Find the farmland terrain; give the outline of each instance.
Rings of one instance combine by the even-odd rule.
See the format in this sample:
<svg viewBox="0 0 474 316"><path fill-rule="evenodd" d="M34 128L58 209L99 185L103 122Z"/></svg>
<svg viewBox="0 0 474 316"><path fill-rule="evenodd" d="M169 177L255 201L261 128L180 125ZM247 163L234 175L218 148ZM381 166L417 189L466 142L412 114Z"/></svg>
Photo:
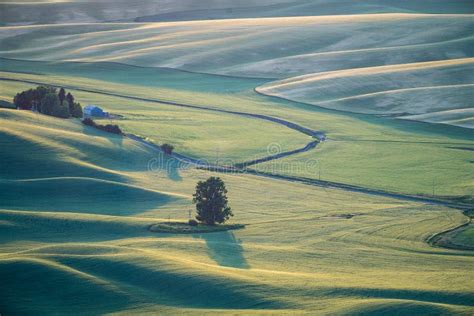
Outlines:
<svg viewBox="0 0 474 316"><path fill-rule="evenodd" d="M348 1L338 0L150 1L39 0L35 1L0 1L0 294L0 314L188 314L471 315L474 311L474 293L472 288L474 181L474 7L471 1ZM14 107L15 94L42 85L65 88L83 105L96 104L112 114L95 122L118 125L125 135L114 135L82 124L79 119L61 119ZM197 182L216 175L225 182L234 216L228 223L242 229L188 234L154 228L179 226L195 214L192 198ZM159 145L174 145L173 155L163 153Z"/></svg>

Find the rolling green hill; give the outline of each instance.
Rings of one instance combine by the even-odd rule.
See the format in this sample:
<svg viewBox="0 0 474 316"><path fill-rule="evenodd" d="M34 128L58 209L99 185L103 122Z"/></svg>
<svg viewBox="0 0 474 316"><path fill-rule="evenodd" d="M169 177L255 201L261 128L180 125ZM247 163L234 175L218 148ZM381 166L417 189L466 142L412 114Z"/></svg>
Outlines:
<svg viewBox="0 0 474 316"><path fill-rule="evenodd" d="M256 170L280 174L339 182L377 189L408 194L433 195L449 198L469 197L474 194L474 178L468 171L474 159L472 151L463 149L473 147L474 136L469 129L404 121L388 117L379 117L329 110L318 107L262 96L246 90L230 94L187 91L177 88L164 88L112 83L95 79L95 73L84 73L84 77L76 77L53 75L54 70L48 68L44 75L37 75L6 72L0 74L1 78L73 87L73 94L84 104L100 104L113 113L123 115L124 119L114 121L124 129L152 139L159 143L169 142L176 145L176 152L227 165L266 156L270 148L274 147L279 151L291 150L305 145L311 138L288 128L256 119L244 119L237 116L200 109L191 110L174 105L160 103L160 101L203 107L213 110L227 110L271 116L293 122L310 129L324 132L328 139L313 150L288 157L252 166ZM15 93L32 86L17 82L3 81L7 100L11 100ZM139 100L119 97L112 94L124 95L142 98ZM221 131L220 137L214 137L216 129ZM202 124L214 119L216 124ZM228 83L228 89L233 90L232 85ZM42 65L41 71L48 66ZM238 122L245 122L245 127ZM114 65L119 68L127 66ZM406 152L412 153L408 158Z"/></svg>
<svg viewBox="0 0 474 316"><path fill-rule="evenodd" d="M473 108L474 4L467 0L377 0L359 1L337 0L136 0L0 0L0 315L110 314L139 315L295 315L474 315L473 266L473 228L468 215L474 198L474 112ZM83 105L96 104L112 114L109 118L95 120L101 124L117 124L125 135L115 135L83 125L79 119L60 119L14 108L12 101L17 93L41 85L63 87ZM178 230L196 213L192 200L198 182L217 175L225 182L234 216L223 231L185 233ZM165 143L174 145L174 155L165 155L158 146Z"/></svg>
<svg viewBox="0 0 474 316"><path fill-rule="evenodd" d="M474 129L474 118L471 110L474 97L474 58L468 58L446 61L430 62L390 66L372 67L330 72L326 72L296 77L281 81L272 82L257 89L260 93L344 111L362 113L404 116L409 115L411 119L422 120L426 117L429 121L436 117L436 122L450 124ZM452 113L457 113L454 121ZM442 119L445 114L447 119Z"/></svg>
<svg viewBox="0 0 474 316"><path fill-rule="evenodd" d="M0 273L2 282L9 290L3 293L0 309L8 313L80 313L85 310L101 313L185 313L262 313L285 314L316 310L321 313L376 312L469 313L472 309L472 294L469 280L465 277L472 265L472 257L461 251L431 248L424 240L432 234L463 223L465 217L458 211L442 207L310 186L247 175L221 175L228 185L236 222L248 224L245 229L233 232L193 235L153 234L145 229L152 223L186 218L189 199L195 182L210 174L197 170L180 170L181 180L171 178L164 172L143 172L140 162L156 154L126 139L118 144L116 137L97 132L79 133L80 124L72 120L60 120L17 110L0 110L3 126L14 125L15 131L3 131L0 159L1 163L30 156L43 161L48 167L42 179L26 180L21 164L8 167L8 182L2 168L2 203L0 209ZM78 151L95 158L89 163L104 170L121 170L116 181L100 180L110 175L97 173L94 180L71 178L83 171L72 158ZM47 147L57 154L41 155L36 146ZM25 135L23 144L19 144L14 134ZM40 136L26 137L33 128ZM68 170L61 170L58 161L68 165ZM101 157L101 149L113 152ZM56 177L58 172L63 173L63 178ZM348 211L355 216L348 219ZM428 269L423 263L430 262Z"/></svg>
<svg viewBox="0 0 474 316"><path fill-rule="evenodd" d="M172 143L177 152L195 158L213 162L219 159L230 165L248 160L268 156L268 145L278 143L279 149L284 151L297 149L306 145L312 139L308 136L277 124L241 116L210 111L202 111L169 105L158 102L134 101L114 96L80 91L72 93L84 104L99 104L114 114L122 116L114 121L127 133L132 133L146 138L156 144ZM27 85L8 82L1 83L8 91L10 101L16 93L34 87L31 83ZM75 82L75 78L70 78L72 84L82 84L86 82L91 87L106 87L108 83L101 81L90 81L83 78ZM112 85L108 91L130 91L135 86L125 85ZM150 92L155 93L156 90L137 87L136 91ZM175 90L160 90L166 94ZM193 97L192 93L184 96Z"/></svg>

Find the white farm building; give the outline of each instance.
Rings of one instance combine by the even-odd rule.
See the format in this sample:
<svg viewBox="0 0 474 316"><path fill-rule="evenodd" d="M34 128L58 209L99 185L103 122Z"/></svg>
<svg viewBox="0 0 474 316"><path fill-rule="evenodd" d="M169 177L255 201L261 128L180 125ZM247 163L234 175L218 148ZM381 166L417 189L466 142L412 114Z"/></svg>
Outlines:
<svg viewBox="0 0 474 316"><path fill-rule="evenodd" d="M103 111L103 109L96 105L88 105L83 108L83 112L85 116L96 117L107 117L109 116L108 112Z"/></svg>

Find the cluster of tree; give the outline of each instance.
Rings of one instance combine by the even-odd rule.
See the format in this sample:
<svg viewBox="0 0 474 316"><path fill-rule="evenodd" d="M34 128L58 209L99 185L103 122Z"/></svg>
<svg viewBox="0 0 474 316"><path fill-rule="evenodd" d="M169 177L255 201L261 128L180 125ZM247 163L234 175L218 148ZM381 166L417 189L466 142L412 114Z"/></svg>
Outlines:
<svg viewBox="0 0 474 316"><path fill-rule="evenodd" d="M104 125L98 124L90 118L86 118L81 122L85 125L93 127L107 132L110 133L121 135L123 133L122 132L118 125L114 125L110 124Z"/></svg>
<svg viewBox="0 0 474 316"><path fill-rule="evenodd" d="M55 116L55 117L64 118L75 117L80 118L84 115L80 104L75 102L74 97L71 93L66 93L65 89L61 88L58 93L56 88L47 86L39 86L35 89L30 89L17 94L14 98L14 103L17 108L27 110L34 110L46 115Z"/></svg>
<svg viewBox="0 0 474 316"><path fill-rule="evenodd" d="M221 224L230 218L233 214L230 207L228 207L227 188L226 190L225 183L218 177L211 177L204 181L199 181L196 187L196 192L193 196L193 202L196 206L197 214L196 219L201 222L205 223L207 225L214 225L217 223Z"/></svg>

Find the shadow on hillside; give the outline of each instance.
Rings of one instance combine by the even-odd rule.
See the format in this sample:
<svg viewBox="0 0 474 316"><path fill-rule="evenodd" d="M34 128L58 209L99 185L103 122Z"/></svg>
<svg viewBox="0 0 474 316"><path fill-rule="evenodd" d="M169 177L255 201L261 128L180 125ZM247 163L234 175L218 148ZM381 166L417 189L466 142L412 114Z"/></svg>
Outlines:
<svg viewBox="0 0 474 316"><path fill-rule="evenodd" d="M208 256L221 266L243 269L247 269L251 267L247 262L243 254L243 248L240 242L231 231L223 231L225 232L214 233L196 234L192 236L195 238L204 239L208 248Z"/></svg>
<svg viewBox="0 0 474 316"><path fill-rule="evenodd" d="M14 315L65 314L77 314L87 310L97 314L107 314L123 310L135 302L125 293L109 289L106 283L94 282L82 277L79 272L66 272L54 265L45 263L39 260L16 259L11 261L1 261L0 266L0 277L2 281L2 286L8 291L3 291L0 307L3 313ZM92 275L89 279L95 279Z"/></svg>
<svg viewBox="0 0 474 316"><path fill-rule="evenodd" d="M179 161L171 157L166 155L159 151L153 158L149 160L147 168L149 172L156 174L161 174L165 172L169 179L175 181L182 181L182 178L179 172L182 167Z"/></svg>
<svg viewBox="0 0 474 316"><path fill-rule="evenodd" d="M3 208L16 210L69 212L88 213L104 215L111 215L128 216L159 208L176 201L180 198L161 193L127 185L119 182L104 181L92 178L52 178L18 182L13 181L0 183L0 198Z"/></svg>
<svg viewBox="0 0 474 316"><path fill-rule="evenodd" d="M178 161L175 159L169 159L166 165L167 166L166 170L168 178L174 181L182 181L182 178L179 173L180 165L179 161Z"/></svg>
<svg viewBox="0 0 474 316"><path fill-rule="evenodd" d="M105 138L111 142L114 145L121 148L123 146L123 142L124 136L120 135L118 135L106 132L92 127L83 125L83 134L90 136L101 137ZM100 120L96 123L104 125L111 124L110 121L102 121Z"/></svg>
<svg viewBox="0 0 474 316"><path fill-rule="evenodd" d="M158 146L152 144L148 146L156 147L156 151L158 151L158 153L155 152L156 156L148 161L148 166L144 165L151 172L161 172L165 171L170 180L177 181L182 181L182 178L179 173L179 169L187 166L182 166L179 161L163 154ZM124 136L111 134L88 126L83 126L83 133L90 136L101 137L107 138L115 147L119 148L123 147ZM110 124L105 121L99 124ZM133 141L137 140L132 139Z"/></svg>

